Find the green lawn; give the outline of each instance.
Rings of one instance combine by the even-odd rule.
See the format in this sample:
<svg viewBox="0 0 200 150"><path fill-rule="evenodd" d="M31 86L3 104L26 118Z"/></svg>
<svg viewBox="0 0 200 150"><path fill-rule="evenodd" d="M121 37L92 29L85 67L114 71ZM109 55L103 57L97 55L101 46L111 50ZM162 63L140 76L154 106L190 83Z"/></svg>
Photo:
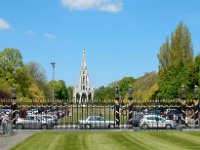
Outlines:
<svg viewBox="0 0 200 150"><path fill-rule="evenodd" d="M77 131L51 132L47 131L48 132L41 132L35 134L16 146L11 150L200 150L200 132L180 131L142 131L140 132L126 131Z"/></svg>

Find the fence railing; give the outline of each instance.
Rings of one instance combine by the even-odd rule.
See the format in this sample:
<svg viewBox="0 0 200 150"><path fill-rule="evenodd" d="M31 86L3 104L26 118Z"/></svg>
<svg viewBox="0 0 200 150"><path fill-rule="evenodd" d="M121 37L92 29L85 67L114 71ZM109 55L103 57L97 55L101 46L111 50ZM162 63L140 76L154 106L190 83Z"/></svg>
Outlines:
<svg viewBox="0 0 200 150"><path fill-rule="evenodd" d="M64 101L60 100L52 101L37 101L33 100L29 102L17 102L14 104L12 100L0 100L0 112L7 112L8 114L14 111L10 118L17 117L17 121L13 122L15 128L24 129L24 128L53 129L69 129L108 128L128 128L139 127L144 129L153 128L160 128L173 129L179 126L186 127L199 127L199 107L199 100L187 100L182 101L178 100L164 100L160 101L156 100L148 101L138 101L136 100L119 102L117 103L113 100L103 101L99 101L91 103L74 103L71 101ZM171 120L171 123L166 124L165 120ZM145 115L151 115L151 118L149 118Z"/></svg>

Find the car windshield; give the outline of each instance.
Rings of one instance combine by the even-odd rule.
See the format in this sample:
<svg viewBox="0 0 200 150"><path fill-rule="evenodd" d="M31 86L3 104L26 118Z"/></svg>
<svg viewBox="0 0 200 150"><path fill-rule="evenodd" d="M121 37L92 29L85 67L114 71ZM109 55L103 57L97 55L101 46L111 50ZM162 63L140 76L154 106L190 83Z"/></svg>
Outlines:
<svg viewBox="0 0 200 150"><path fill-rule="evenodd" d="M105 121L105 119L103 117L99 116L93 116L89 118L89 121Z"/></svg>

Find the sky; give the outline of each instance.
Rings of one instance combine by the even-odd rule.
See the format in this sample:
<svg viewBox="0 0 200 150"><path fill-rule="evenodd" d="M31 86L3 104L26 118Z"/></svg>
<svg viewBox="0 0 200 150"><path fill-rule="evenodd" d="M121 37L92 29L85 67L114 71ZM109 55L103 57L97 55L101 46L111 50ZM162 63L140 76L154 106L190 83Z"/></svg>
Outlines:
<svg viewBox="0 0 200 150"><path fill-rule="evenodd" d="M52 78L53 69L50 62L55 62L55 80L64 80L67 86L73 86L77 84L81 66L82 56L82 50L86 48L86 56L88 68L90 75L90 80L95 87L105 86L110 83L121 79L126 76L130 76L137 78L148 72L154 71L158 71L158 62L157 55L162 44L165 40L176 28L181 20L188 27L191 34L194 51L194 55L198 54L200 50L200 0L106 0L0 0L0 51L6 48L18 48L22 54L25 63L32 62L36 62L40 64L46 73L49 82Z"/></svg>

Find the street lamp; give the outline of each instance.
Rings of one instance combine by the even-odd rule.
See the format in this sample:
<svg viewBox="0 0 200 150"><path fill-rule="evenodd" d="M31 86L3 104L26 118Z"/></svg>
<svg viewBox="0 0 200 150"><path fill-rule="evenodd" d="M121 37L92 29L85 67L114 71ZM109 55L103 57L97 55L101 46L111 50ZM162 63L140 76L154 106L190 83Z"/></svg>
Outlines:
<svg viewBox="0 0 200 150"><path fill-rule="evenodd" d="M185 93L186 95L186 89L184 85L182 85L181 90L181 100L185 100L186 98Z"/></svg>
<svg viewBox="0 0 200 150"><path fill-rule="evenodd" d="M119 87L117 87L119 86L115 87L115 94L119 94Z"/></svg>
<svg viewBox="0 0 200 150"><path fill-rule="evenodd" d="M196 85L195 84L193 92L194 94L194 100L197 100L198 98L198 86Z"/></svg>
<svg viewBox="0 0 200 150"><path fill-rule="evenodd" d="M16 87L15 83L12 87L12 99L15 100L16 100Z"/></svg>
<svg viewBox="0 0 200 150"><path fill-rule="evenodd" d="M132 99L133 88L131 87L129 87L128 90L129 97L128 98L129 100L133 100Z"/></svg>
<svg viewBox="0 0 200 150"><path fill-rule="evenodd" d="M55 71L55 65L56 63L55 62L51 62L51 64L53 68L53 79L52 92L52 96L53 102L55 98L54 89L54 85Z"/></svg>

